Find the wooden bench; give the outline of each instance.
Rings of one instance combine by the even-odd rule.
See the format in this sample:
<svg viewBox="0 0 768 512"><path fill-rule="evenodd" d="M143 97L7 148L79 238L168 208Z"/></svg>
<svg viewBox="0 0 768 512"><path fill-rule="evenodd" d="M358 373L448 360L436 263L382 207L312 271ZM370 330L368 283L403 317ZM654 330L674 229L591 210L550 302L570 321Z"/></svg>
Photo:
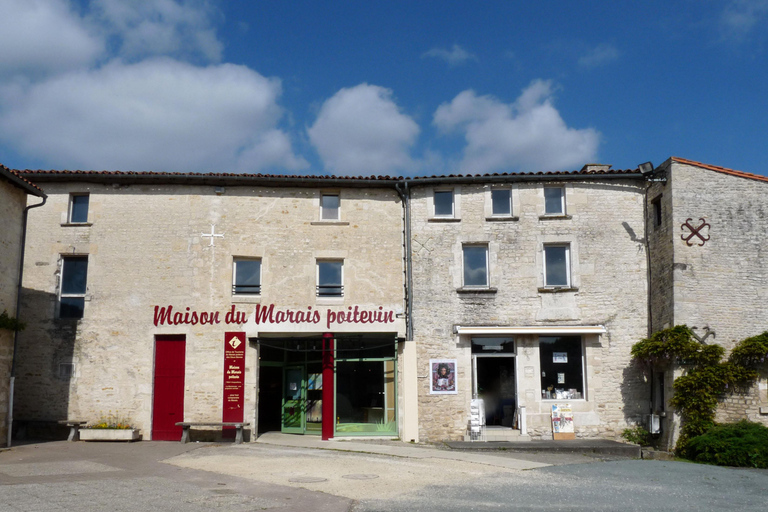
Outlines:
<svg viewBox="0 0 768 512"><path fill-rule="evenodd" d="M83 425L87 424L87 421L81 420L59 420L57 424L64 425L70 427L70 432L67 441L71 442L75 441L79 441L79 430Z"/></svg>
<svg viewBox="0 0 768 512"><path fill-rule="evenodd" d="M235 444L241 444L243 441L243 428L249 426L249 422L178 422L174 424L183 428L181 443L185 443L189 442L189 431L191 427L202 427L206 426L211 427L235 427L236 431Z"/></svg>

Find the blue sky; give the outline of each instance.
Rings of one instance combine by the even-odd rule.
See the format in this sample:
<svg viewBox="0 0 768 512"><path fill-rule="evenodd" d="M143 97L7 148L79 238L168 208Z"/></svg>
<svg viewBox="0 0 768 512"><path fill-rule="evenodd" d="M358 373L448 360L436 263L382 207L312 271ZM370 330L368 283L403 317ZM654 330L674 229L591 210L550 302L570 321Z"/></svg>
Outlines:
<svg viewBox="0 0 768 512"><path fill-rule="evenodd" d="M623 169L676 156L760 174L768 174L768 0L678 0L635 2L390 1L384 2L314 2L222 0L2 0L0 10L0 163L15 168L363 175L419 175L580 169L586 163L605 163Z"/></svg>

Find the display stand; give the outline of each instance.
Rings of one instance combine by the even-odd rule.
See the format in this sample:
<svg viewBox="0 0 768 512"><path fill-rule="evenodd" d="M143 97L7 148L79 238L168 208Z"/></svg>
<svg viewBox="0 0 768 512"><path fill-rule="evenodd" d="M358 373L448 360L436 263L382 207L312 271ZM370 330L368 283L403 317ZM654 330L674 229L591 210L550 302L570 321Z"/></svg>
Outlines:
<svg viewBox="0 0 768 512"><path fill-rule="evenodd" d="M486 441L486 428L484 404L483 399L472 399L470 404L469 437L471 442L479 441L482 442Z"/></svg>
<svg viewBox="0 0 768 512"><path fill-rule="evenodd" d="M575 439L574 425L573 418L573 413L570 404L552 404L551 409L552 430L553 434L553 440L557 441L564 440L571 440Z"/></svg>

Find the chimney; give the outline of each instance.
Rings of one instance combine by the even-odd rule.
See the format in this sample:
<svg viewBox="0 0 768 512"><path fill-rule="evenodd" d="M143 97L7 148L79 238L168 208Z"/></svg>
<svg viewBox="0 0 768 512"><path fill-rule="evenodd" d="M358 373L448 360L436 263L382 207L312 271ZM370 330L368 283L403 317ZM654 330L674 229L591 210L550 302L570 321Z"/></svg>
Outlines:
<svg viewBox="0 0 768 512"><path fill-rule="evenodd" d="M583 166L580 172L586 172L607 171L611 169L612 165L604 164L591 163Z"/></svg>

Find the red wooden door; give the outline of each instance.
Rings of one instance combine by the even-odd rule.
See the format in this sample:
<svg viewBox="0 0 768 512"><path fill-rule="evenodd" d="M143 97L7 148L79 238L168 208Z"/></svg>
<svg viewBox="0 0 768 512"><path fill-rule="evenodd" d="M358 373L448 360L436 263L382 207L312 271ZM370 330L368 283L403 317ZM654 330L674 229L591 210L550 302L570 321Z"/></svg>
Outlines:
<svg viewBox="0 0 768 512"><path fill-rule="evenodd" d="M153 394L153 413L152 440L161 440L180 441L183 429L174 423L184 421L183 415L184 409L185 344L185 335L157 335L155 349L155 362Z"/></svg>

